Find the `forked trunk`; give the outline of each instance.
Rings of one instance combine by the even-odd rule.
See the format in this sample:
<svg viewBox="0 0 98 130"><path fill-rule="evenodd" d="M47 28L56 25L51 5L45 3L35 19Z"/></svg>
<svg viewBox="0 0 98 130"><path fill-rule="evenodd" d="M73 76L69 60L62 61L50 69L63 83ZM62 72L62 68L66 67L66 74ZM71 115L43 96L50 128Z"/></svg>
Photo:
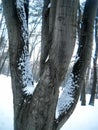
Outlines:
<svg viewBox="0 0 98 130"><path fill-rule="evenodd" d="M9 40L10 65L11 70L12 84L14 104L14 130L59 130L64 123L62 116L58 119L55 118L56 109L57 101L58 101L59 87L64 79L67 72L73 51L76 39L77 16L78 0L73 0L75 1L69 0L44 0L45 4L45 14L43 11L43 25L44 23L46 28L42 30L42 47L43 53L41 52L40 78L36 87L33 94L27 95L24 90L28 87L28 84L33 87L32 82L32 74L27 75L30 69L31 68L26 66L29 62L28 45L27 14L25 8L24 2L27 0L3 0L3 7L7 25ZM80 64L83 58L82 56L76 67L74 72L77 74L77 67L80 67L86 63ZM69 107L68 113L65 115L66 121L73 111L74 107L71 110ZM75 100L73 107L76 104L79 94L74 96ZM85 62L88 58L84 52ZM81 68L81 73L81 74L85 75L82 72L85 69ZM78 91L77 88L75 89L76 95ZM89 37L88 41L93 39ZM92 30L92 25L91 27L91 32ZM49 4L50 1L51 7ZM90 27L91 24L87 27ZM55 5L55 9L53 8ZM47 27L46 25L47 21ZM86 33L89 34L89 32ZM48 45L46 45L49 44L49 48ZM50 35L50 40L49 38ZM83 38L82 41L83 43ZM45 21L46 18L46 22ZM63 120L63 124L62 121Z"/></svg>

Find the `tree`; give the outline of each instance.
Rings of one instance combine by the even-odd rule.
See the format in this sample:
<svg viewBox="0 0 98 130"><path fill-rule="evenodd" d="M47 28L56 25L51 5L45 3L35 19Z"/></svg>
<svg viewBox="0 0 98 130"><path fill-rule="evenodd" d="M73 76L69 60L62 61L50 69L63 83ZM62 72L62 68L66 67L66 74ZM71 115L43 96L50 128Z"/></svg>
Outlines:
<svg viewBox="0 0 98 130"><path fill-rule="evenodd" d="M93 49L91 49L93 41L93 35L94 25L94 21L96 14L96 13L98 6L98 1L87 0L86 3L83 16L83 21L82 25L83 25L81 28L80 44L81 47L80 48L79 53L80 57L86 57L81 61L80 59L80 62L83 62L84 60L84 63L81 63L82 67L83 67L81 71L83 71L81 75L80 73L78 74L82 76L81 78L85 77L86 74L86 69L85 67L89 65L89 61L91 60L91 55L92 51L91 50ZM94 93L96 87L96 83L95 85L96 81L96 70L95 72L96 65L97 51L96 49L94 60L94 77L93 88L92 90L94 95ZM83 46L83 51L80 52L80 51ZM87 46L89 42L89 46L87 48ZM94 96L92 96L92 99L94 99ZM84 91L84 87L82 84L83 87L82 87ZM85 53L83 54L81 54L81 53ZM82 64L86 63L85 64L85 65ZM84 59L86 58L87 60ZM83 74L84 72L85 74Z"/></svg>
<svg viewBox="0 0 98 130"><path fill-rule="evenodd" d="M9 41L9 48L10 64L12 83L13 96L14 108L14 129L17 130L57 130L61 128L65 121L66 121L73 111L77 102L79 95L80 89L81 88L77 89L76 85L83 82L78 82L84 79L81 77L85 75L85 70L83 74L82 72L86 66L84 66L86 61L88 57L85 57L85 52L83 55L79 55L79 59L76 63L73 70L74 77L73 78L75 85L73 93L74 100L70 107L68 108L66 112L60 113L59 117L55 119L55 115L58 98L59 91L59 87L63 81L66 75L71 58L73 52L76 39L77 17L78 0L71 1L67 0L44 0L44 4L42 16L42 38L41 47L40 70L40 78L37 85L35 89L32 93L28 92L28 88L34 88L33 83L32 75L30 67L29 57L28 40L28 17L27 13L28 5L28 0L3 0L3 7L8 31ZM93 20L95 9L94 11L90 20L94 21ZM84 51L85 49L89 50L86 44L86 48L80 47ZM80 41L82 41L80 45L85 42L82 38ZM94 0L94 5L96 4L96 0ZM88 41L88 35L85 35ZM83 63L83 59L85 59L84 65ZM93 0L88 0L89 3ZM83 31L81 34L85 33ZM72 92L70 88L69 91ZM81 54L81 51L78 52ZM79 76L79 79L76 77ZM92 27L88 29L92 29ZM80 76L77 72L79 72ZM86 43L87 45L87 40Z"/></svg>
<svg viewBox="0 0 98 130"><path fill-rule="evenodd" d="M86 94L85 90L86 86L86 81L85 80L87 79L84 79L84 81L81 93L81 100L80 98L81 102L81 105L86 105Z"/></svg>
<svg viewBox="0 0 98 130"><path fill-rule="evenodd" d="M81 91L83 87L84 80L86 73L87 67L89 66L92 53L93 34L94 25L94 21L96 13L96 12L98 5L98 1L96 0L87 0L85 5L82 21L80 34L79 45L77 53L77 58L76 62L73 67L71 75L72 79L73 79L72 84L69 89L70 89L70 93L68 90L68 94L69 93L72 100L70 101L69 105L67 105L70 108L66 108L66 105L65 106L63 109L61 107L61 114L58 119L58 122L61 122L58 128L61 128L61 124L65 124L63 123L69 118L73 111L76 105ZM66 95L65 98L66 100Z"/></svg>
<svg viewBox="0 0 98 130"><path fill-rule="evenodd" d="M98 8L97 11L97 16L96 14L97 17L96 17L95 30L96 30L95 33L95 40L96 44L97 56L98 56ZM96 86L97 88L97 94L96 95L98 95L98 86ZM97 75L98 77L98 72ZM97 97L98 96L96 96L96 97Z"/></svg>
<svg viewBox="0 0 98 130"><path fill-rule="evenodd" d="M30 1L29 12L29 41L33 41L29 43L30 45L30 49L31 47L30 52L30 57L32 56L32 52L34 54L33 52L38 44L39 44L41 40L40 36L41 38L41 29L38 28L41 28L42 18L42 14L43 0L33 0L35 1ZM33 20L32 18L33 16Z"/></svg>
<svg viewBox="0 0 98 130"><path fill-rule="evenodd" d="M98 8L97 11L95 22L95 44L96 44L94 57L93 60L93 82L91 91L91 95L89 103L89 105L93 105L94 107L94 102L96 90L97 84L97 64L98 50L98 18L97 20L98 14Z"/></svg>
<svg viewBox="0 0 98 130"><path fill-rule="evenodd" d="M5 36L7 30L6 27L3 13L1 1L0 3L0 13L1 17L0 22L0 75L1 73L4 74L8 74L8 45L7 38Z"/></svg>
<svg viewBox="0 0 98 130"><path fill-rule="evenodd" d="M96 90L97 76L97 72L96 68L97 70L96 66L97 58L95 55L95 58L93 60L93 80L91 92L91 97L90 98L89 105L95 106L94 105L94 103Z"/></svg>

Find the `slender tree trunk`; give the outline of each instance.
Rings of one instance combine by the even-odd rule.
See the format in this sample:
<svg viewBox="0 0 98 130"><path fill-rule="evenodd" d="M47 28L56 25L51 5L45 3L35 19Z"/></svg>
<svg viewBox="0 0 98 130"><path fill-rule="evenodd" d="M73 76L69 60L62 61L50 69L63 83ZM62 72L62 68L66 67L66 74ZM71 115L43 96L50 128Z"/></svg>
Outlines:
<svg viewBox="0 0 98 130"><path fill-rule="evenodd" d="M97 13L95 23L95 40L96 44L97 56L98 57L98 10L97 8ZM97 92L96 96L98 99L98 86L96 86L97 88ZM98 77L98 76L98 72L95 73L97 73L97 78ZM98 63L97 65L96 68L98 65ZM98 78L97 81L98 83ZM97 58L97 59L98 59L98 58Z"/></svg>
<svg viewBox="0 0 98 130"><path fill-rule="evenodd" d="M80 32L81 28L82 16L80 4L80 0L78 2L78 30L77 28L78 34L78 38L80 38Z"/></svg>
<svg viewBox="0 0 98 130"><path fill-rule="evenodd" d="M98 18L97 20L98 12L98 8L97 11L95 22L95 41L96 45L95 52L95 56L93 60L93 69L94 67L93 71L94 69L93 78L93 82L92 86L91 95L89 103L89 105L93 105L94 107L94 102L96 91L96 89L97 85L96 87L97 83L97 64L98 50L98 24L97 26L98 22Z"/></svg>
<svg viewBox="0 0 98 130"><path fill-rule="evenodd" d="M83 86L81 93L80 102L81 100L81 105L86 105L86 90L88 87L90 80L89 82L90 74L90 68L89 70L90 66L89 64L89 67L87 67L86 73L84 81ZM90 64L92 63L90 62L89 62Z"/></svg>
<svg viewBox="0 0 98 130"><path fill-rule="evenodd" d="M49 3L50 5L50 0L45 0L44 3L44 5L42 15L42 31L41 36L42 34L41 38L42 36L41 41L41 50L40 65L40 76L41 76L44 70L45 64L45 62L48 56L49 50L51 46L51 40L52 40L50 35L49 34L49 21L50 7L48 8Z"/></svg>
<svg viewBox="0 0 98 130"><path fill-rule="evenodd" d="M93 64L93 82L91 91L91 95L89 103L89 105L93 105L94 106L95 95L96 91L96 85L97 79L97 75L96 71L97 73L96 66L97 58L95 59L94 57L93 61L94 59Z"/></svg>
<svg viewBox="0 0 98 130"><path fill-rule="evenodd" d="M86 84L85 79L84 81L81 93L81 105L86 105L86 94L85 90Z"/></svg>

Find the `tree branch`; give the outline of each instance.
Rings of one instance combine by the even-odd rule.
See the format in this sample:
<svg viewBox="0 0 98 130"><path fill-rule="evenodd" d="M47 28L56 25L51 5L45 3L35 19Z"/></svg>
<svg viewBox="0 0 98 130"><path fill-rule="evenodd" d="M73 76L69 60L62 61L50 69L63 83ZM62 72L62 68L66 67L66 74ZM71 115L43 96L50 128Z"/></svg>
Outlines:
<svg viewBox="0 0 98 130"><path fill-rule="evenodd" d="M82 25L81 29L79 42L78 53L77 53L79 58L76 63L75 63L72 71L73 77L73 82L72 86L74 86L74 89L72 93L72 97L74 98L74 102L70 104L70 106L67 111L65 107L65 112L63 109L63 113L60 114L56 121L57 125L57 130L59 130L62 126L67 120L70 116L73 111L74 111L76 104L77 104L81 89L82 89L84 77L85 77L87 67L88 67L92 53L93 34L94 22L94 20L97 8L98 2L97 0L93 1L94 0L87 0L85 7L83 16ZM97 6L96 4L97 1ZM92 5L92 1L93 3ZM92 9L92 13L91 11ZM89 46L88 44L89 42Z"/></svg>

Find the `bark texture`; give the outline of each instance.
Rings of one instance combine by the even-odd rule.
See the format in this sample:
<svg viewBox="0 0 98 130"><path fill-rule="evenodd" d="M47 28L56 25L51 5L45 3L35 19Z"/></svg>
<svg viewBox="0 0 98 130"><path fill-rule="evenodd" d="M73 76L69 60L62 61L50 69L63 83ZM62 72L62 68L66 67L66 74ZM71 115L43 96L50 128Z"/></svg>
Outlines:
<svg viewBox="0 0 98 130"><path fill-rule="evenodd" d="M89 103L89 105L93 105L94 107L95 94L96 94L97 80L97 64L98 50L98 8L97 10L95 22L95 41L96 45L95 49L95 53L93 61L93 82L91 91L91 95Z"/></svg>
<svg viewBox="0 0 98 130"><path fill-rule="evenodd" d="M93 61L93 80L91 92L91 97L90 98L89 105L90 105L94 106L94 102L95 98L96 90L97 76L97 69L96 64L97 58L94 58Z"/></svg>
<svg viewBox="0 0 98 130"><path fill-rule="evenodd" d="M65 123L72 113L76 105L81 91L83 86L84 80L84 78L86 74L86 70L89 65L90 59L91 59L92 51L93 35L94 25L94 21L96 13L96 12L98 5L98 1L96 0L87 0L85 6L83 16L81 28L80 35L79 44L78 53L77 51L78 55L78 59L76 63L75 63L72 71L73 77L73 83L74 89L72 95L73 96L75 100L74 99L74 103L72 103L66 113L64 112L59 116L58 120L58 124L59 124L57 128L57 130L59 130L62 126Z"/></svg>
<svg viewBox="0 0 98 130"><path fill-rule="evenodd" d="M97 0L88 0L85 8L81 33L80 40L80 45L78 53L79 58L76 63L73 69L73 75L74 75L73 79L75 83L76 87L75 87L73 95L74 99L74 103L71 106L66 113L62 113L57 120L55 117L57 101L58 101L59 87L64 79L66 75L71 58L73 52L76 39L77 16L78 0L71 1L69 0L44 0L43 16L42 35L41 51L40 72L40 79L33 94L34 95L27 95L22 91L25 86L22 79L23 73L23 68L19 70L20 59L21 55L23 55L25 50L24 49L25 47L27 54L23 56L26 58L28 54L28 32L23 28L24 22L28 25L26 19L21 19L20 14L23 13L25 18L27 18L27 12L26 14L24 3L21 9L22 11L16 8L16 0L3 0L3 6L8 30L9 40L10 62L11 71L12 83L14 102L14 129L17 130L59 130L72 113L76 105L80 93L81 87L77 87L77 86L82 86L82 82L84 79L85 72L88 64L88 60L91 55L91 46L93 27L93 21L95 16L96 6ZM51 7L49 8L47 7L51 1ZM24 34L27 38L25 42ZM92 13L90 12L92 9Z"/></svg>

